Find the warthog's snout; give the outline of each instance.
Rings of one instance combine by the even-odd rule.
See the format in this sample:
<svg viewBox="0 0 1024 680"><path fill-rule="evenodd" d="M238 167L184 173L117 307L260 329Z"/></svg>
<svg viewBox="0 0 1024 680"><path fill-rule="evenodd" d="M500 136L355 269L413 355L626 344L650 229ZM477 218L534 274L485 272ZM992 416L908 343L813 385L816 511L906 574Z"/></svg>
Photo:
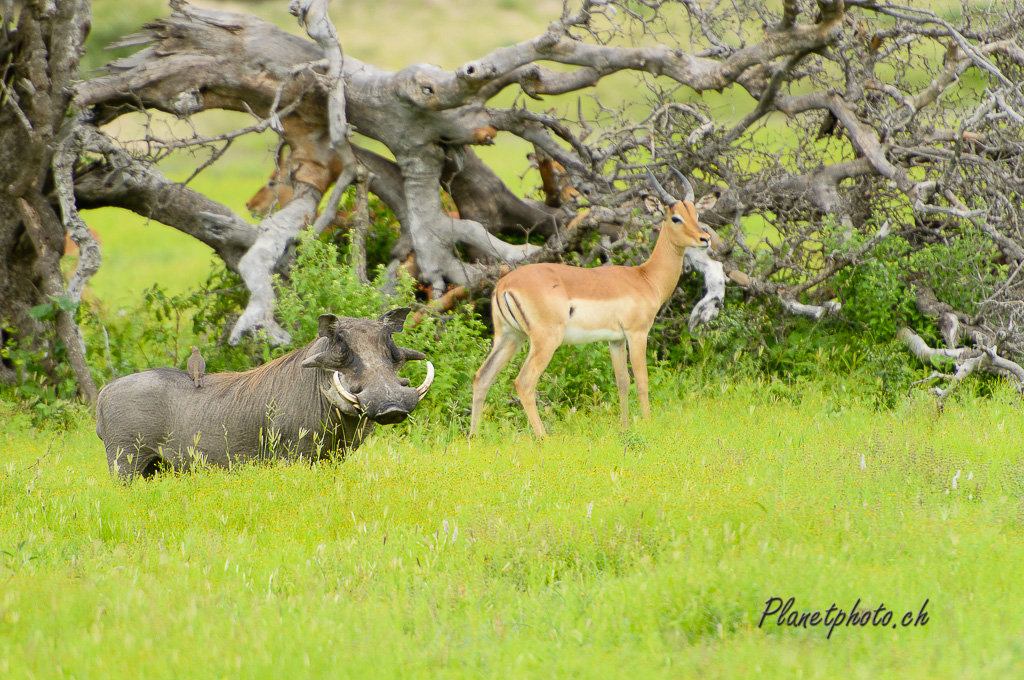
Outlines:
<svg viewBox="0 0 1024 680"><path fill-rule="evenodd" d="M377 415L373 418L377 423L384 424L396 424L405 420L409 414L409 411L399 404L395 403L390 403L382 406Z"/></svg>
<svg viewBox="0 0 1024 680"><path fill-rule="evenodd" d="M394 424L402 421L415 409L419 402L426 394L433 380L434 372L433 365L427 362L427 376L422 384L414 388L407 386L408 379L399 379L397 389L393 383L389 388L384 379L368 387L360 384L348 389L343 385L343 379L339 371L332 371L330 390L325 388L324 393L332 403L344 412L371 420L380 424Z"/></svg>

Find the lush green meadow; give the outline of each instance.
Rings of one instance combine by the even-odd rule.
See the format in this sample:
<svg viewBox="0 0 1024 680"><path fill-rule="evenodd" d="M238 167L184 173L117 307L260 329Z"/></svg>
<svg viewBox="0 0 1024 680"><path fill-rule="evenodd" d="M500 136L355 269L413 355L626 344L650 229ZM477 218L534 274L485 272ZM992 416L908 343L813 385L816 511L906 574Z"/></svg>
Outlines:
<svg viewBox="0 0 1024 680"><path fill-rule="evenodd" d="M548 419L554 436L536 443L519 421L489 420L483 437L468 443L462 431L422 420L378 435L343 462L267 466L160 478L125 488L112 481L90 419L64 434L33 430L15 410L5 410L0 490L0 676L9 677L308 677L845 677L1019 677L1024 665L1024 584L1021 580L1024 464L1020 437L1024 415L1007 390L985 400L966 397L938 416L927 396L908 401L894 412L878 413L845 399L837 386L803 387L779 401L765 383L721 385L694 377L673 397L655 401L655 417L621 433L613 405ZM761 615L770 597L795 598L794 610L860 609L896 613L886 626L789 628Z"/></svg>

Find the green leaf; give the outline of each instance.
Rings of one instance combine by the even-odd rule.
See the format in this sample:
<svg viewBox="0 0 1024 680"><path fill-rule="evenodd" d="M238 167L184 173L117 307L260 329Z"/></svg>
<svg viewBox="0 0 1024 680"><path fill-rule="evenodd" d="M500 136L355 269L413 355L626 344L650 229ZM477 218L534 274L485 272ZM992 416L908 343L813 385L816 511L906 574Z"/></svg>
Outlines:
<svg viewBox="0 0 1024 680"><path fill-rule="evenodd" d="M77 310L78 304L65 294L64 296L57 297L55 301L60 310L67 312L73 312Z"/></svg>
<svg viewBox="0 0 1024 680"><path fill-rule="evenodd" d="M46 303L34 307L30 310L29 315L31 318L41 319L51 315L54 309L54 303Z"/></svg>

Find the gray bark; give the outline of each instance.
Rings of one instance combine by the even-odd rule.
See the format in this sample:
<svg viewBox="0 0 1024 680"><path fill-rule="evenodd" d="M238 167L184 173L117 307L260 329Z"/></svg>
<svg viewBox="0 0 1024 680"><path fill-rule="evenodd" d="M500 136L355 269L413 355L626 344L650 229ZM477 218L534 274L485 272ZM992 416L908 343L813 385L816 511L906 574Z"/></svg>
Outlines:
<svg viewBox="0 0 1024 680"><path fill-rule="evenodd" d="M956 362L954 374L943 374L935 371L927 378L920 382L929 382L935 379L945 379L949 381L945 388L935 387L931 389L937 398L937 404L941 410L945 401L956 389L961 382L973 373L977 372L993 374L1016 382L1018 391L1024 393L1024 367L998 354L995 347L985 347L979 350L965 347L949 348L932 348L918 335L908 328L901 328L896 337L923 363L929 366L952 360Z"/></svg>
<svg viewBox="0 0 1024 680"><path fill-rule="evenodd" d="M98 265L99 253L72 206L68 178L77 136L76 121L65 117L91 17L88 0L70 0L58 3L24 3L16 10L12 3L3 5L0 51L8 64L3 74L0 119L0 318L14 329L3 340L45 354L41 368L55 381L58 375L49 349L57 339L64 347L82 395L90 403L96 402L97 390L85 360L84 345L74 316L84 283ZM69 290L64 284L60 267L65 238L65 219L72 236L83 246L80 265ZM31 317L32 308L45 304L55 304L53 322ZM64 221L46 194L48 180L57 183ZM0 379L9 381L21 378L4 359Z"/></svg>

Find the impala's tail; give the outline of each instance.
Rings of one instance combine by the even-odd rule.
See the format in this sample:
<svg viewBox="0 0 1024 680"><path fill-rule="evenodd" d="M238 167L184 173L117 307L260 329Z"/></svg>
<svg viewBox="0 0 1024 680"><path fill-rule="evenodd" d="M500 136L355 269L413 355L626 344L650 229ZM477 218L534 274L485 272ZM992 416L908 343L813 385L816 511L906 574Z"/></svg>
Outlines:
<svg viewBox="0 0 1024 680"><path fill-rule="evenodd" d="M529 335L530 325L522 305L514 292L506 290L497 290L492 301L498 311L506 329L525 336Z"/></svg>

